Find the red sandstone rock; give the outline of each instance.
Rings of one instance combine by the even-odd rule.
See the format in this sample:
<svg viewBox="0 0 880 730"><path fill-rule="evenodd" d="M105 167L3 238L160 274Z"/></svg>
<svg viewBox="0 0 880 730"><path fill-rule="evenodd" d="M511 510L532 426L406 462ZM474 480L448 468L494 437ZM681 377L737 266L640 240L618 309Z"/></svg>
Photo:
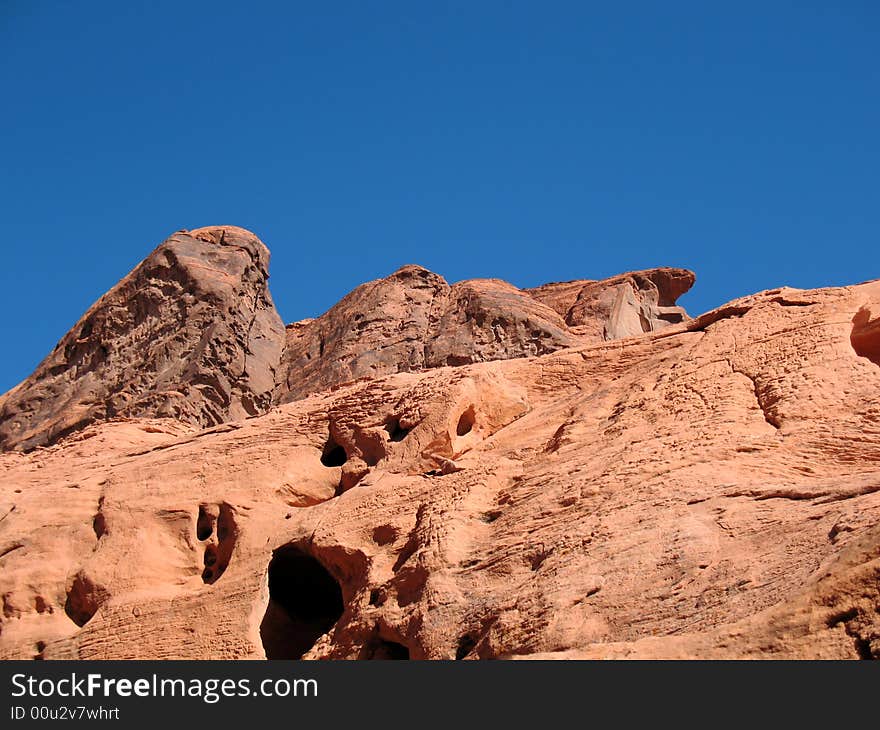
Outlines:
<svg viewBox="0 0 880 730"><path fill-rule="evenodd" d="M677 269L658 269L628 274L597 282L578 281L522 290L500 280L469 280L449 286L442 278L418 266L406 266L384 279L363 284L321 317L289 325L275 402L288 402L343 383L400 372L413 372L435 367L463 365L478 362L538 356L590 341L616 339L655 330L688 317L674 301L694 283L693 273Z"/></svg>
<svg viewBox="0 0 880 730"><path fill-rule="evenodd" d="M274 389L278 404L258 417L201 428L199 391L170 419L148 410L85 425L53 445L0 453L0 657L45 658L363 658L870 658L880 656L880 326L880 283L811 291L781 289L748 296L691 320L669 309L693 275L662 269L595 282L549 285L524 293L498 281L448 284L423 269L411 267L360 288L323 316L288 329L286 351ZM54 377L48 365L0 401L4 413L26 413L18 403L36 403L22 430L0 421L7 447L47 442L67 412L33 396L72 383L82 393L69 358ZM102 399L115 390L100 379Z"/></svg>
<svg viewBox="0 0 880 730"><path fill-rule="evenodd" d="M691 288L695 280L694 273L682 269L660 268L626 274L600 281L577 281L549 284L527 291L533 297L549 305L564 317L566 324L579 328L578 333L597 339L609 340L633 336L661 329L671 324L682 322L689 318L684 309L676 305L677 299Z"/></svg>
<svg viewBox="0 0 880 730"><path fill-rule="evenodd" d="M406 266L384 279L362 285L321 317L289 326L275 402L288 402L330 387L360 379L443 366L538 355L575 344L578 340L554 311L507 283L493 280L473 280L449 286L442 278L418 266Z"/></svg>
<svg viewBox="0 0 880 730"><path fill-rule="evenodd" d="M28 379L0 399L0 448L28 448L49 443L96 420L125 416L168 416L196 425L207 426L263 412L270 405L281 348L282 326L267 287L269 251L251 232L229 226L175 233L99 301L95 303Z"/></svg>

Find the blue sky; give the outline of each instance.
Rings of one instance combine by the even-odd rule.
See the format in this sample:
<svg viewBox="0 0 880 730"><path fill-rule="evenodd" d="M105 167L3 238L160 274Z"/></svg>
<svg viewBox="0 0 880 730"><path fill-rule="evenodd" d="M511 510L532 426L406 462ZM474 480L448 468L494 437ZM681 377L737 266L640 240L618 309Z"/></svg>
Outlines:
<svg viewBox="0 0 880 730"><path fill-rule="evenodd" d="M272 249L272 293L286 322L321 313L356 285L410 262L425 265L452 280L491 275L524 286L662 265L692 267L699 281L682 302L695 314L745 293L785 284L802 287L847 284L880 276L878 249L880 186L880 6L872 2L433 2L210 3L1 0L0 5L0 151L3 259L0 277L0 314L5 355L0 360L0 392L25 377L90 304L176 229L232 223L254 230Z"/></svg>

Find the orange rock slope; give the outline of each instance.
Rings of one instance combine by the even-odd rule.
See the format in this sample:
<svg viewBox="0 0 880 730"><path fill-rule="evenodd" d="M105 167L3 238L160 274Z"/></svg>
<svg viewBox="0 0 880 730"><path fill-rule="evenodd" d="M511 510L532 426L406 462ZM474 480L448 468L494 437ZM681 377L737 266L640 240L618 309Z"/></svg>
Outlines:
<svg viewBox="0 0 880 730"><path fill-rule="evenodd" d="M746 297L691 320L674 302L694 281L690 271L662 269L521 290L495 279L450 284L416 265L360 287L322 316L283 328L267 289L268 250L243 229L223 227L176 233L88 311L28 380L0 398L0 657L43 658L876 658L880 650L880 282L811 291L784 288Z"/></svg>

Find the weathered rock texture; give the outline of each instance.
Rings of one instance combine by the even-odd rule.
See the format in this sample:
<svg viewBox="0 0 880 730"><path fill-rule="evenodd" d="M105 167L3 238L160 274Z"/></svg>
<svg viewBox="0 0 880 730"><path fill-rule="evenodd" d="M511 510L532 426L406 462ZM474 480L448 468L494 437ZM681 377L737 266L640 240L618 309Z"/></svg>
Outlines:
<svg viewBox="0 0 880 730"><path fill-rule="evenodd" d="M232 226L175 233L101 299L97 301L26 381L0 399L0 448L28 448L49 443L92 422L120 416L165 416L203 427L266 411L271 402L284 329L267 288L269 251L252 233Z"/></svg>
<svg viewBox="0 0 880 730"><path fill-rule="evenodd" d="M510 284L496 280L470 280L450 286L439 276L417 266L405 266L389 277L362 285L321 317L289 326L282 366L283 377L276 392L277 402L289 402L331 386L364 378L486 361L540 355L573 345L579 341L554 310Z"/></svg>
<svg viewBox="0 0 880 730"><path fill-rule="evenodd" d="M278 402L261 416L203 428L193 414L201 394L191 387L174 417L135 414L87 425L50 446L0 454L0 656L23 658L355 658L680 657L877 658L880 645L880 282L814 291L779 289L740 299L690 321L673 309L675 296L693 281L688 273L665 269L626 275L608 284L575 281L524 292L494 280L452 285L415 266L360 288L321 318L290 327L274 390ZM4 401L36 387L33 377ZM42 433L38 414L27 428Z"/></svg>
<svg viewBox="0 0 880 730"><path fill-rule="evenodd" d="M587 334L594 338L607 340L624 338L658 330L675 323L679 323L688 319L685 310L676 304L677 299L694 285L695 277L692 272L680 269L660 268L638 272L634 272L599 281L577 281L549 284L525 291L536 299L549 305L563 317L567 325L581 328L577 331L582 335Z"/></svg>
<svg viewBox="0 0 880 730"><path fill-rule="evenodd" d="M289 325L276 399L278 403L290 402L326 388L364 378L374 378L398 372L411 372L437 367L541 355L588 342L617 339L656 330L689 319L683 309L674 302L694 284L693 272L664 268L632 273L600 281L576 281L523 291L502 280L468 280L450 286L440 276L411 264L384 279L363 284L321 317Z"/></svg>

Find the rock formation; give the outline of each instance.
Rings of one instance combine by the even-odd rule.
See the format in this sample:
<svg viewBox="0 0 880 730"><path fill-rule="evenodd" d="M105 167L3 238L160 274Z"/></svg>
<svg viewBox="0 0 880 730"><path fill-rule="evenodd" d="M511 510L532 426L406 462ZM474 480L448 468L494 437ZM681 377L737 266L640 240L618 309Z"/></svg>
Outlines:
<svg viewBox="0 0 880 730"><path fill-rule="evenodd" d="M579 342L555 311L510 284L495 280L472 280L449 286L443 278L419 266L404 266L387 278L362 285L321 317L292 325L288 330L276 402L287 402L344 382L401 372L544 354Z"/></svg>
<svg viewBox="0 0 880 730"><path fill-rule="evenodd" d="M253 235L236 228L213 228L175 234L94 306L31 377L0 400L0 656L8 658L661 658L878 658L880 649L880 282L810 292L784 288L748 296L690 320L674 302L694 281L687 270L660 269L523 290L493 279L452 284L414 265L358 288L324 315L282 328L266 288L268 252Z"/></svg>
<svg viewBox="0 0 880 730"><path fill-rule="evenodd" d="M264 412L271 404L283 328L267 288L269 251L252 233L232 226L176 232L90 309L27 380L0 399L0 448L29 448L50 443L94 421L117 417L154 415L175 418L194 425L208 426Z"/></svg>
<svg viewBox="0 0 880 730"><path fill-rule="evenodd" d="M582 335L586 333L596 339L620 339L658 330L674 323L680 323L688 318L684 309L676 305L676 300L693 286L695 279L693 272L679 269L661 268L638 272L633 272L601 281L577 281L549 284L526 291L534 298L549 305L563 317L567 325L577 327Z"/></svg>

